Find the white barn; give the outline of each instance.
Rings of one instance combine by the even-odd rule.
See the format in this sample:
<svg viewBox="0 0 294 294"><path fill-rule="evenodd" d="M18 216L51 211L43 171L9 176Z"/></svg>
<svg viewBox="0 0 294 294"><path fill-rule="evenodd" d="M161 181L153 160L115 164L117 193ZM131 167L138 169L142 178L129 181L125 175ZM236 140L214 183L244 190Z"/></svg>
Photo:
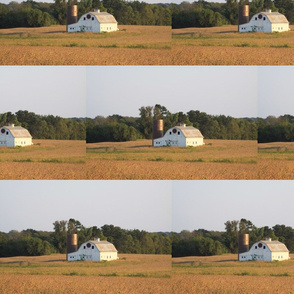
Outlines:
<svg viewBox="0 0 294 294"><path fill-rule="evenodd" d="M179 126L176 126L168 130L163 137L159 138L153 140L153 146L155 147L166 146L174 146L183 147L194 146L192 147L204 145L203 138L204 138L200 131L197 129L191 126L187 126L183 124Z"/></svg>
<svg viewBox="0 0 294 294"><path fill-rule="evenodd" d="M5 147L27 146L33 145L32 141L32 137L28 130L20 126L14 126L14 124L10 124L9 126L3 126L0 131L0 146Z"/></svg>
<svg viewBox="0 0 294 294"><path fill-rule="evenodd" d="M270 238L265 241L260 241L256 243L251 247L249 251L242 253L239 254L239 260L242 261L249 261L253 260L266 261L271 261L278 260L276 261L288 260L289 258L289 251L285 245L281 242L277 241L272 241Z"/></svg>
<svg viewBox="0 0 294 294"><path fill-rule="evenodd" d="M267 33L278 32L282 32L289 31L289 23L286 17L282 14L278 12L271 12L271 10L267 10L266 12L261 12L257 14L254 15L248 23L243 24L239 25L239 32L263 32Z"/></svg>
<svg viewBox="0 0 294 294"><path fill-rule="evenodd" d="M110 14L106 12L100 12L100 10L95 11L97 12L89 12L81 16L81 17L77 23L71 24L67 26L67 31L70 32L93 32L97 33L106 32L111 32L116 31L118 30L117 23L117 22L113 15Z"/></svg>
<svg viewBox="0 0 294 294"><path fill-rule="evenodd" d="M81 260L92 261L107 261L116 260L118 259L117 252L118 252L113 244L107 241L100 241L100 239L96 239L98 240L91 240L86 242L81 245L77 252L68 253L67 261L77 261Z"/></svg>

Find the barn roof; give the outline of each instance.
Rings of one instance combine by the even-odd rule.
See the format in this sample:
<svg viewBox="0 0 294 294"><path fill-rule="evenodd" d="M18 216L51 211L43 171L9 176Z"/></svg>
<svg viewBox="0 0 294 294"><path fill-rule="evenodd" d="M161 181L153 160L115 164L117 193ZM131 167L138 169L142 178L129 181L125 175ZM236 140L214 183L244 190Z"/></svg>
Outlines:
<svg viewBox="0 0 294 294"><path fill-rule="evenodd" d="M289 23L289 22L286 17L282 14L278 12L262 12L259 14L262 14L266 16L267 16L267 17L271 23Z"/></svg>
<svg viewBox="0 0 294 294"><path fill-rule="evenodd" d="M110 14L106 12L90 12L90 14L95 16L99 23L117 23L117 22L113 15Z"/></svg>
<svg viewBox="0 0 294 294"><path fill-rule="evenodd" d="M5 129L10 131L13 136L13 137L18 138L32 138L32 137L28 130L20 126L5 126L2 128L0 129Z"/></svg>
<svg viewBox="0 0 294 294"><path fill-rule="evenodd" d="M289 251L286 246L282 242L276 241L261 241L261 243L263 243L267 245L270 250L270 251L275 252L289 252Z"/></svg>
<svg viewBox="0 0 294 294"><path fill-rule="evenodd" d="M88 241L91 243L95 245L100 252L117 252L117 251L114 245L111 243L107 241Z"/></svg>
<svg viewBox="0 0 294 294"><path fill-rule="evenodd" d="M203 136L199 130L191 126L177 126L174 128L176 128L182 131L182 132L186 138L203 138Z"/></svg>

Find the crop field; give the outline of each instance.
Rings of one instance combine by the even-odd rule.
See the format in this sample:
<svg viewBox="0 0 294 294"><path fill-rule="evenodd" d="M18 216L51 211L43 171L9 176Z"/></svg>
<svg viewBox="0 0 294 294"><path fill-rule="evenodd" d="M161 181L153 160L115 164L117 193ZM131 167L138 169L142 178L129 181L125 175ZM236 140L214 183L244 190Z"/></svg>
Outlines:
<svg viewBox="0 0 294 294"><path fill-rule="evenodd" d="M119 254L120 259L116 261L106 262L65 262L65 255L59 254L54 255L35 257L22 257L0 258L0 293L106 293L171 293L171 257L168 255L143 255Z"/></svg>
<svg viewBox="0 0 294 294"><path fill-rule="evenodd" d="M280 262L263 262L259 261L241 262L237 262L237 254L227 254L225 255L206 257L195 257L173 258L172 283L172 287L173 293L293 293L294 273L294 268L293 253L291 256L292 260Z"/></svg>
<svg viewBox="0 0 294 294"><path fill-rule="evenodd" d="M294 143L292 142L288 143L284 142L275 142L271 143L262 143L258 144L258 178L269 179L294 179Z"/></svg>
<svg viewBox="0 0 294 294"><path fill-rule="evenodd" d="M186 65L294 65L294 26L290 26L291 31L282 33L237 33L237 26L222 26L224 27L201 28L172 29L172 43L171 64Z"/></svg>
<svg viewBox="0 0 294 294"><path fill-rule="evenodd" d="M55 26L39 28L24 28L0 29L0 64L3 65L160 65L169 64L169 55L171 47L171 28L166 26L126 26L120 25L118 32L96 34L94 33L65 33L66 26Z"/></svg>
<svg viewBox="0 0 294 294"><path fill-rule="evenodd" d="M0 149L0 179L78 179L83 178L84 174L83 170L81 168L85 163L85 141L47 140L33 140L34 145L26 147L18 147L14 148L2 147Z"/></svg>
<svg viewBox="0 0 294 294"><path fill-rule="evenodd" d="M194 148L165 147L159 148L151 147L151 140L139 140L139 141L116 143L115 142L87 144L86 178L91 179L256 179L257 153L257 145L256 141L248 141L206 140L206 145Z"/></svg>

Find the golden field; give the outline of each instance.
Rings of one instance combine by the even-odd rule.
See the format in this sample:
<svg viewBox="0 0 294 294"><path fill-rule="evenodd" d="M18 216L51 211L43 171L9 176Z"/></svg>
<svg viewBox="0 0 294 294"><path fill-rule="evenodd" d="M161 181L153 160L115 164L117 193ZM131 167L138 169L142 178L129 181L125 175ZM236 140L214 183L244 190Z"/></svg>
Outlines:
<svg viewBox="0 0 294 294"><path fill-rule="evenodd" d="M256 179L257 152L257 145L256 141L251 141L205 140L206 145L194 148L165 147L159 148L151 147L151 140L138 140L138 141L118 143L111 142L103 143L87 144L87 162L86 167L87 173L86 178L91 179Z"/></svg>
<svg viewBox="0 0 294 294"><path fill-rule="evenodd" d="M281 179L279 180L288 179L294 179L294 142L275 142L271 143L262 143L258 144L258 163L257 178L273 180L274 179Z"/></svg>
<svg viewBox="0 0 294 294"><path fill-rule="evenodd" d="M168 255L145 255L119 254L120 259L116 261L106 262L65 262L65 255L59 254L54 255L35 257L22 257L0 258L0 293L102 293L171 293L171 257Z"/></svg>
<svg viewBox="0 0 294 294"><path fill-rule="evenodd" d="M206 28L196 28L172 29L172 43L171 64L186 65L294 65L294 26L290 26L291 31L282 33L237 33L237 26L229 26Z"/></svg>
<svg viewBox="0 0 294 294"><path fill-rule="evenodd" d="M0 64L3 65L160 65L169 64L169 54L171 47L171 28L166 26L126 26L120 25L118 32L96 34L94 33L65 33L66 26L57 26L38 28L24 28L0 29Z"/></svg>
<svg viewBox="0 0 294 294"><path fill-rule="evenodd" d="M65 33L65 26L56 26L37 28L17 28L0 30L0 65L294 65L294 25L289 32L268 34L264 33L237 33L237 26L229 26L206 28L198 28L172 29L166 26L141 26L121 25L118 32L97 34L93 33Z"/></svg>
<svg viewBox="0 0 294 294"><path fill-rule="evenodd" d="M34 145L26 147L18 147L14 148L2 147L0 149L0 179L83 179L84 173L80 166L85 165L85 141L55 140L33 140Z"/></svg>
<svg viewBox="0 0 294 294"><path fill-rule="evenodd" d="M259 261L249 262L238 262L236 253L217 256L205 257L192 256L194 257L173 258L172 283L172 287L173 293L293 293L294 273L294 268L293 253L291 256L292 260L280 262L263 262Z"/></svg>

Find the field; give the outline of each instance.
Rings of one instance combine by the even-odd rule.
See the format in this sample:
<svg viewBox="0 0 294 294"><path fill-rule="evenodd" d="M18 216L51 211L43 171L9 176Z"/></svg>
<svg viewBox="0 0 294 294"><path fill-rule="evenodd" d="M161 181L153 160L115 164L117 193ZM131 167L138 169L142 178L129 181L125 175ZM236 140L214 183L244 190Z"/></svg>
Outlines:
<svg viewBox="0 0 294 294"><path fill-rule="evenodd" d="M258 173L256 177L266 179L294 179L294 142L289 143L281 142L275 142L273 143L262 143L258 144Z"/></svg>
<svg viewBox="0 0 294 294"><path fill-rule="evenodd" d="M0 258L0 293L102 293L171 293L171 257L168 255L143 255L119 254L120 259L117 261L94 263L96 262L65 262L65 255L57 254L57 255L34 257L22 257Z"/></svg>
<svg viewBox="0 0 294 294"><path fill-rule="evenodd" d="M290 26L291 31L282 33L275 33L271 34L261 33L237 33L237 26L222 26L224 27L201 28L172 29L172 45L171 64L186 65L294 65L294 26Z"/></svg>
<svg viewBox="0 0 294 294"><path fill-rule="evenodd" d="M0 147L0 179L80 179L85 175L81 168L85 163L85 141L48 140L33 140L34 145L26 147L18 147L16 148Z"/></svg>
<svg viewBox="0 0 294 294"><path fill-rule="evenodd" d="M293 259L294 255L291 255L292 260L280 262L263 262L259 261L249 262L237 262L237 255L231 254L226 255L206 257L195 257L173 258L172 283L173 293L293 293L294 273L294 263Z"/></svg>
<svg viewBox="0 0 294 294"><path fill-rule="evenodd" d="M66 26L57 26L38 28L24 28L0 29L0 64L3 65L160 65L169 64L169 54L171 47L171 28L164 26L125 26L121 25L118 32L97 34L93 33L65 33Z"/></svg>
<svg viewBox="0 0 294 294"><path fill-rule="evenodd" d="M138 140L140 141L117 143L101 143L87 144L87 162L86 167L88 179L256 179L257 154L257 145L256 141L245 141L205 140L206 145L194 148L165 147L159 148L151 147L151 140Z"/></svg>

